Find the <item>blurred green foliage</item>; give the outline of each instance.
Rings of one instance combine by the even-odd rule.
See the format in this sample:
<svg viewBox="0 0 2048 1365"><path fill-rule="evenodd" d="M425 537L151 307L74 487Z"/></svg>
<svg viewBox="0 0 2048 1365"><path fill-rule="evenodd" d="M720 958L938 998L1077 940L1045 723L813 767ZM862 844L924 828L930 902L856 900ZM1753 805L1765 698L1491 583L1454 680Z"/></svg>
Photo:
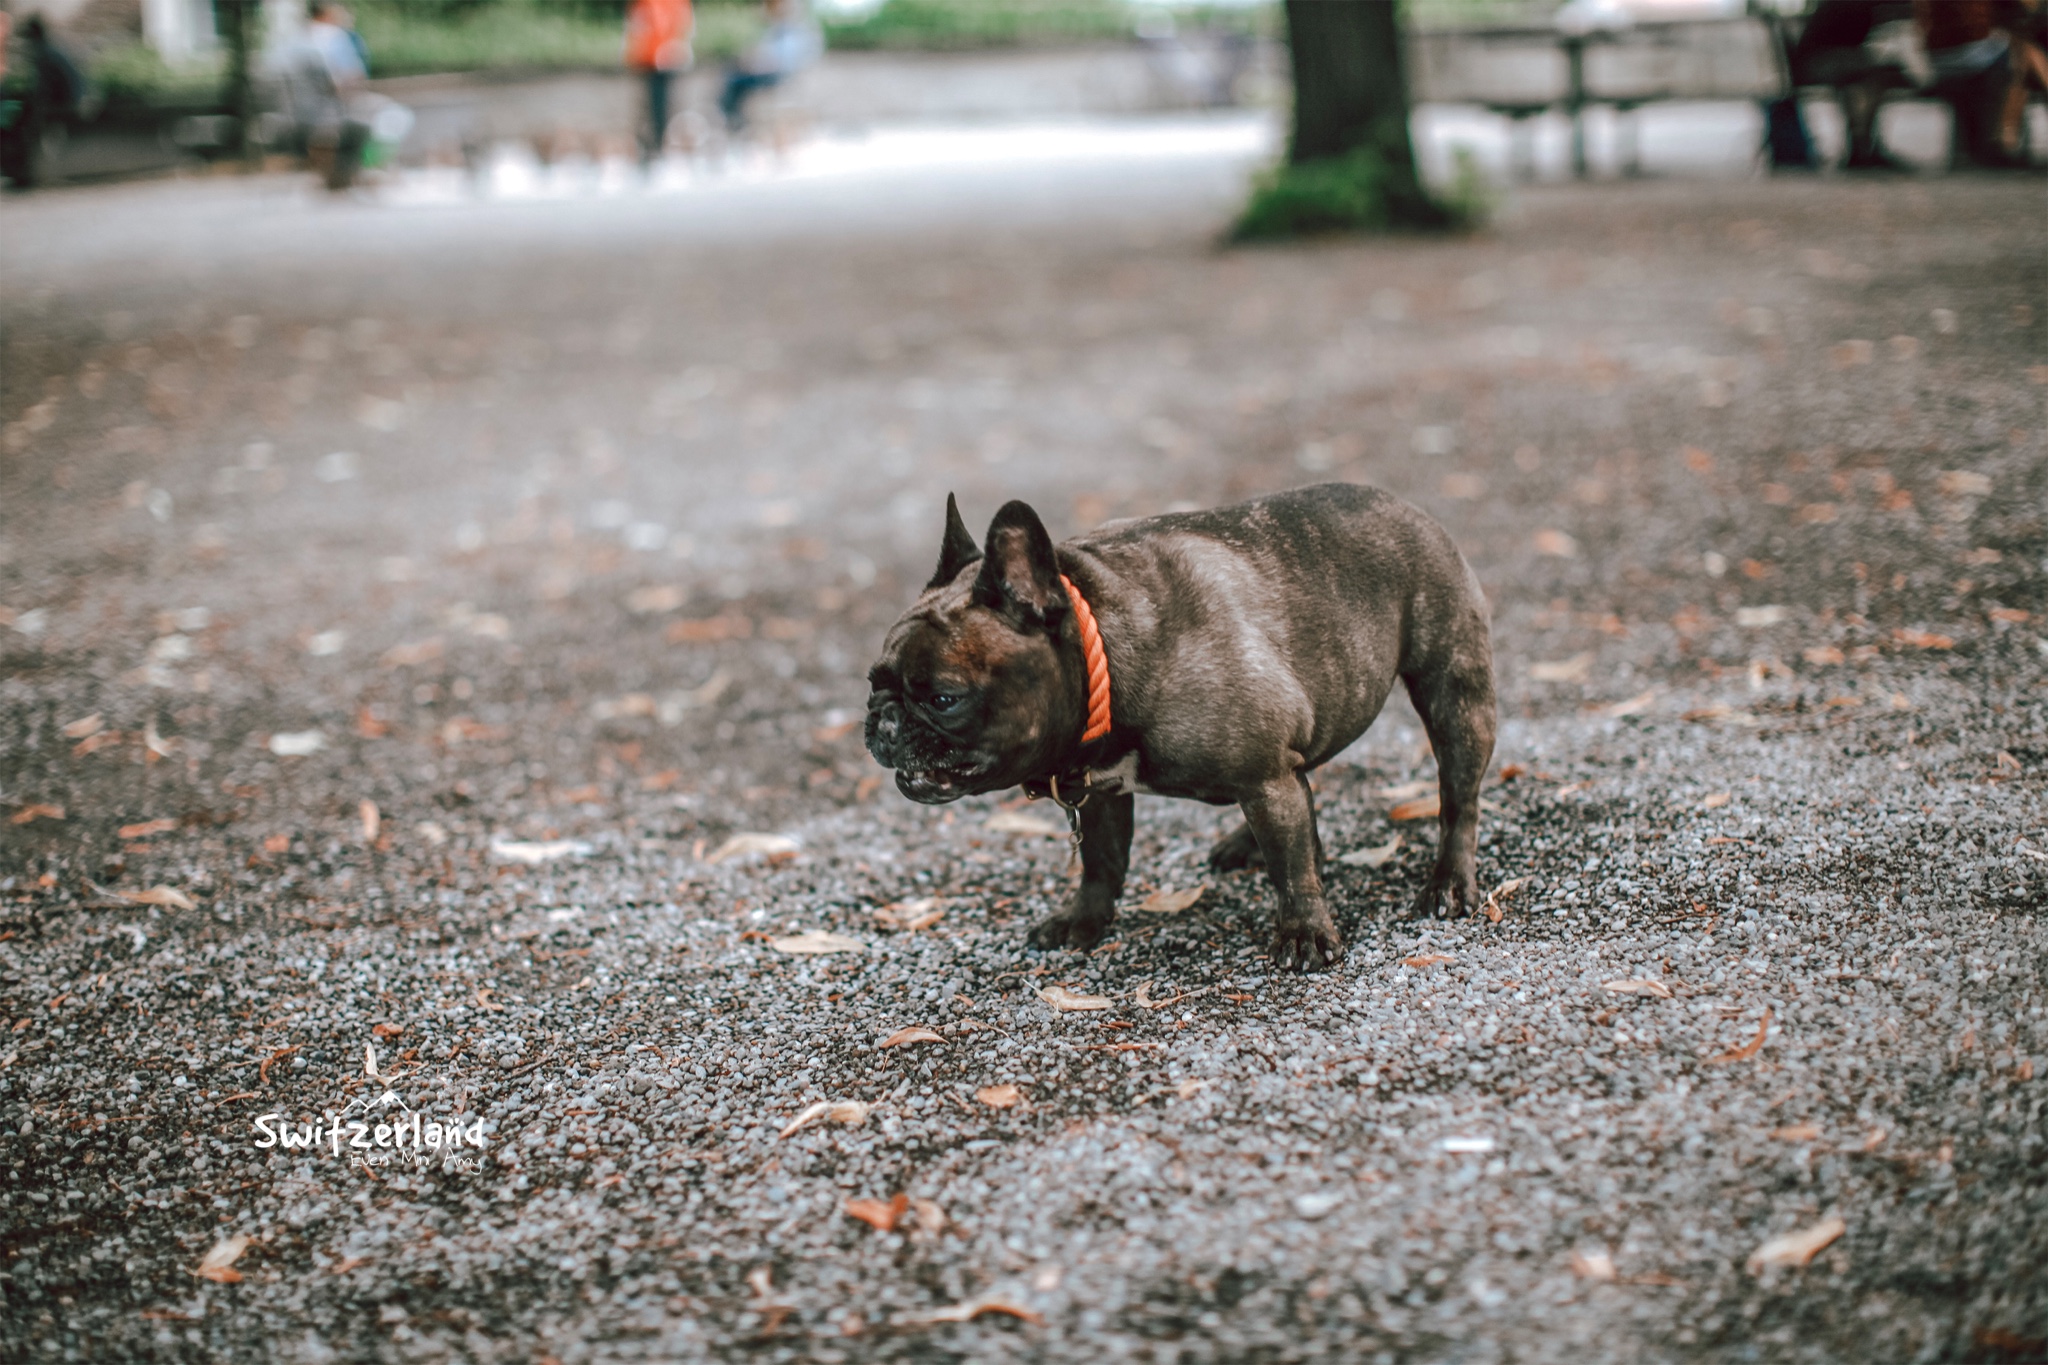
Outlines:
<svg viewBox="0 0 2048 1365"><path fill-rule="evenodd" d="M1492 195L1472 155L1460 149L1452 184L1435 190L1421 185L1412 176L1394 169L1378 146L1361 145L1344 156L1277 165L1256 177L1252 197L1229 235L1233 241L1249 243L1281 241L1315 236L1396 231L1470 230L1483 224L1490 212Z"/></svg>
<svg viewBox="0 0 2048 1365"><path fill-rule="evenodd" d="M225 56L221 54L172 67L152 49L137 41L101 50L91 58L87 75L90 87L111 104L140 104L154 107L210 105L221 97L225 78Z"/></svg>

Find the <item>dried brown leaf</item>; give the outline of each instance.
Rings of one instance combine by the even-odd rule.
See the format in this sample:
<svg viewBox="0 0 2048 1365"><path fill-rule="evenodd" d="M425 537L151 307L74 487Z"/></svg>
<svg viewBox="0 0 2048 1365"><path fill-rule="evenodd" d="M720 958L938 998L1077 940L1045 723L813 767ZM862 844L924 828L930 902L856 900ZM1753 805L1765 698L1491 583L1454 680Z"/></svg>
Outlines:
<svg viewBox="0 0 2048 1365"><path fill-rule="evenodd" d="M117 897L128 904L156 906L184 910L196 910L196 904L180 890L164 885L159 885L138 893L123 893Z"/></svg>
<svg viewBox="0 0 2048 1365"><path fill-rule="evenodd" d="M1654 687L1644 691L1630 698L1599 708L1599 714L1611 718L1623 718L1639 714L1649 709L1656 701L1657 691Z"/></svg>
<svg viewBox="0 0 2048 1365"><path fill-rule="evenodd" d="M843 1211L849 1216L866 1223L883 1233L892 1232L909 1207L909 1198L906 1193L900 1192L888 1201L869 1198L850 1198L843 1203Z"/></svg>
<svg viewBox="0 0 2048 1365"><path fill-rule="evenodd" d="M1576 558L1579 552L1578 544L1569 534L1554 528L1545 528L1537 531L1532 538L1532 546L1539 554L1563 558Z"/></svg>
<svg viewBox="0 0 2048 1365"><path fill-rule="evenodd" d="M1810 1142L1818 1139L1821 1135L1821 1128L1811 1123L1804 1123L1779 1128L1770 1132L1770 1137L1777 1140L1791 1142Z"/></svg>
<svg viewBox="0 0 2048 1365"><path fill-rule="evenodd" d="M1023 810L997 811L986 823L985 828L993 832L1050 837L1066 837L1070 831L1065 825L1045 815Z"/></svg>
<svg viewBox="0 0 2048 1365"><path fill-rule="evenodd" d="M230 1267L247 1251L252 1239L247 1234L237 1234L221 1240L207 1253L193 1273L197 1276L217 1283L228 1284L241 1282L242 1276Z"/></svg>
<svg viewBox="0 0 2048 1365"><path fill-rule="evenodd" d="M62 820L66 819L66 810L62 805L38 803L28 805L15 812L10 818L10 824L17 825L27 824L39 819Z"/></svg>
<svg viewBox="0 0 2048 1365"><path fill-rule="evenodd" d="M1112 1007L1112 1002L1108 997L1079 994L1061 985L1052 985L1041 989L1038 993L1041 999L1058 1011L1106 1011Z"/></svg>
<svg viewBox="0 0 2048 1365"><path fill-rule="evenodd" d="M1846 1223L1838 1216L1830 1216L1806 1228L1771 1238L1761 1245L1748 1260L1748 1269L1754 1274L1759 1274L1766 1268L1778 1266L1804 1267L1820 1251L1841 1237L1846 1231Z"/></svg>
<svg viewBox="0 0 2048 1365"><path fill-rule="evenodd" d="M979 1088L976 1093L977 1100L986 1106L999 1109L1012 1108L1022 1100L1022 1093L1017 1085L1008 1083Z"/></svg>
<svg viewBox="0 0 2048 1365"><path fill-rule="evenodd" d="M908 1026L897 1030L879 1044L882 1049L917 1043L945 1043L945 1037L932 1029L922 1026Z"/></svg>
<svg viewBox="0 0 2048 1365"><path fill-rule="evenodd" d="M822 1120L829 1120L845 1126L856 1127L864 1124L873 1106L863 1101L843 1100L839 1101L818 1101L807 1107L779 1132L779 1137L786 1138Z"/></svg>
<svg viewBox="0 0 2048 1365"><path fill-rule="evenodd" d="M1584 681L1596 657L1590 652L1583 652L1568 659L1557 661L1536 661L1529 666L1529 677L1536 682L1570 683Z"/></svg>
<svg viewBox="0 0 2048 1365"><path fill-rule="evenodd" d="M1501 922L1506 901L1528 883L1530 878L1525 876L1510 879L1502 883L1489 893L1484 904L1484 911L1489 921L1495 923Z"/></svg>
<svg viewBox="0 0 2048 1365"><path fill-rule="evenodd" d="M1672 998L1672 992L1660 982L1648 979L1622 979L1603 982L1603 989L1611 993L1643 995L1666 999Z"/></svg>
<svg viewBox="0 0 2048 1365"><path fill-rule="evenodd" d="M1043 1325L1042 1315L1000 1297L987 1297L948 1307L932 1313L926 1321L934 1323L964 1323L984 1314L995 1313L1011 1316L1034 1325Z"/></svg>
<svg viewBox="0 0 2048 1365"><path fill-rule="evenodd" d="M1440 963L1447 963L1455 960L1451 955L1439 953L1430 953L1404 958L1402 964L1412 968L1421 968Z"/></svg>
<svg viewBox="0 0 2048 1365"><path fill-rule="evenodd" d="M1179 913L1188 909L1198 902L1208 887L1204 884L1180 890L1157 889L1138 904L1137 908L1144 911L1165 914Z"/></svg>
<svg viewBox="0 0 2048 1365"><path fill-rule="evenodd" d="M101 713L95 712L78 720L65 724L60 730L65 738L73 740L81 740L97 733L103 728L103 719Z"/></svg>
<svg viewBox="0 0 2048 1365"><path fill-rule="evenodd" d="M1710 794L1701 800L1699 804L1701 809L1706 810L1717 809L1729 805L1732 801L1732 792L1722 791Z"/></svg>
<svg viewBox="0 0 2048 1365"><path fill-rule="evenodd" d="M773 938L768 943L774 951L797 955L820 955L842 953L856 953L865 951L865 945L858 940L828 931L812 930L793 935Z"/></svg>
<svg viewBox="0 0 2048 1365"><path fill-rule="evenodd" d="M366 798L359 802L358 811L360 825L364 842L373 844L377 841L381 827L381 816L377 803Z"/></svg>
<svg viewBox="0 0 2048 1365"><path fill-rule="evenodd" d="M1755 1057L1764 1045L1773 1012L1767 1008L1764 1012L1754 1039L1743 1046L1706 1059L1708 1064L1720 1064L1747 1060Z"/></svg>
<svg viewBox="0 0 2048 1365"><path fill-rule="evenodd" d="M1398 833L1387 842L1377 846L1358 849L1339 856L1336 861L1347 866L1359 866L1377 870L1390 861L1404 844L1404 836Z"/></svg>
<svg viewBox="0 0 2048 1365"><path fill-rule="evenodd" d="M1602 1283L1614 1283L1618 1278L1617 1270L1610 1254L1604 1251L1581 1252L1574 1250L1571 1260L1571 1270L1578 1277Z"/></svg>
<svg viewBox="0 0 2048 1365"><path fill-rule="evenodd" d="M1439 816L1441 809L1441 794L1433 793L1429 795L1395 805L1388 813L1390 819L1396 821L1406 821Z"/></svg>
<svg viewBox="0 0 2048 1365"><path fill-rule="evenodd" d="M734 858L753 856L775 857L793 855L800 849L797 841L786 835L756 832L746 832L732 835L704 860L708 863L715 864Z"/></svg>
<svg viewBox="0 0 2048 1365"><path fill-rule="evenodd" d="M123 826L117 830L118 837L123 840L142 840L173 831L178 827L178 821L170 818L160 818Z"/></svg>

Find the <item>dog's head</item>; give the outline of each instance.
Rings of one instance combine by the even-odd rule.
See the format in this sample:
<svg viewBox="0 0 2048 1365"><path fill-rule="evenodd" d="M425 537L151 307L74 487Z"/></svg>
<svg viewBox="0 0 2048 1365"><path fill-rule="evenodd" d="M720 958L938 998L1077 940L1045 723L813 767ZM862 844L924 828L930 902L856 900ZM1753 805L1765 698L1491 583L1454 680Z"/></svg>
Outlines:
<svg viewBox="0 0 2048 1365"><path fill-rule="evenodd" d="M895 770L898 788L915 801L937 805L970 794L1001 790L1053 770L1080 730L1075 686L1061 639L1071 610L1048 533L1031 506L1012 500L994 516L983 547L977 547L949 494L945 534L936 571L915 604L893 626L868 677L872 688L865 726L866 746L879 763Z"/></svg>

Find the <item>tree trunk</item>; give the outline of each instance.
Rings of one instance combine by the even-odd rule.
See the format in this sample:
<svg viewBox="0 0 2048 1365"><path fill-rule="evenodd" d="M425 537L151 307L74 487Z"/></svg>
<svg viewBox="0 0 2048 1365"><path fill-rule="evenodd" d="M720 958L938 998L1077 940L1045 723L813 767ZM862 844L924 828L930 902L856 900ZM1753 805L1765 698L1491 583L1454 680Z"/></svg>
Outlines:
<svg viewBox="0 0 2048 1365"><path fill-rule="evenodd" d="M1397 0L1285 0L1294 82L1294 120L1289 158L1296 165L1345 155L1361 147L1371 148L1384 160L1389 197L1422 199L1408 127L1408 102Z"/></svg>

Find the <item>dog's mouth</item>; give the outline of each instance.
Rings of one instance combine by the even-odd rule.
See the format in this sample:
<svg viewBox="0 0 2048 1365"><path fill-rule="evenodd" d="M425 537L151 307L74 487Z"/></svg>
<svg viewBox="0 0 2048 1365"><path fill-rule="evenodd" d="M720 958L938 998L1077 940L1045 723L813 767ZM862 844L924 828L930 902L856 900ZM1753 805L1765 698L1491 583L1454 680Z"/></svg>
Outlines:
<svg viewBox="0 0 2048 1365"><path fill-rule="evenodd" d="M977 771L973 769L939 768L908 769L899 767L896 771L896 785L904 795L922 804L945 804L981 790Z"/></svg>

